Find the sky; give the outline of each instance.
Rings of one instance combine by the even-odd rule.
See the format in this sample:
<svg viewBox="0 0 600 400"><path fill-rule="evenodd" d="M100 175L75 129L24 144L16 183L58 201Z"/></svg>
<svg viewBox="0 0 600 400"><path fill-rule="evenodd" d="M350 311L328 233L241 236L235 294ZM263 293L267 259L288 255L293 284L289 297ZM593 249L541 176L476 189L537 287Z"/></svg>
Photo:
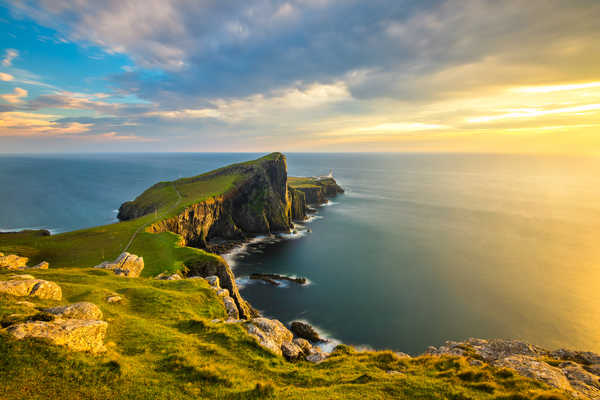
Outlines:
<svg viewBox="0 0 600 400"><path fill-rule="evenodd" d="M313 151L335 152L442 152L600 154L600 1L596 0L243 0L0 0L0 153L75 152L159 152L166 151L223 152Z"/></svg>

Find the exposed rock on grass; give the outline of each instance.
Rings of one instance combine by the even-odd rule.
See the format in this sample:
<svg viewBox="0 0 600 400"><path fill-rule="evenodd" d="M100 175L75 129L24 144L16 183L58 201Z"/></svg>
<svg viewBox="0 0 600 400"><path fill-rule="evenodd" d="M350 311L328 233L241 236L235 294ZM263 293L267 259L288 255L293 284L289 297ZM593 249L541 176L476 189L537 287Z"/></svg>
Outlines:
<svg viewBox="0 0 600 400"><path fill-rule="evenodd" d="M21 257L17 255L11 254L5 255L2 253L0 253L0 268L4 268L14 270L23 269L27 266L28 258L26 257Z"/></svg>
<svg viewBox="0 0 600 400"><path fill-rule="evenodd" d="M10 326L4 330L17 339L34 338L45 339L56 345L65 346L70 349L76 351L85 351L96 353L105 351L104 341L107 329L107 323L103 321L91 320L69 319L64 320L58 319L50 322L42 321L27 322Z"/></svg>
<svg viewBox="0 0 600 400"><path fill-rule="evenodd" d="M130 277L139 277L140 273L144 268L144 262L143 258L127 252L123 252L114 262L104 262L101 264L94 267L113 270L116 275Z"/></svg>
<svg viewBox="0 0 600 400"><path fill-rule="evenodd" d="M111 295L106 298L106 300L107 302L112 304L113 303L118 303L122 301L122 297L118 295Z"/></svg>
<svg viewBox="0 0 600 400"><path fill-rule="evenodd" d="M431 347L425 354L465 356L472 360L479 360L495 366L513 369L521 375L532 378L571 393L574 397L586 399L600 399L600 367L600 355L589 352L581 352L562 349L551 351L521 341L497 339L488 340L471 338L464 342L456 342L450 341L439 348Z"/></svg>
<svg viewBox="0 0 600 400"><path fill-rule="evenodd" d="M29 269L48 269L49 267L49 263L45 261L43 261L38 264L34 266L30 267L26 267Z"/></svg>
<svg viewBox="0 0 600 400"><path fill-rule="evenodd" d="M155 277L155 279L160 280L167 280L171 281L176 280L182 280L183 278L179 273L175 273L171 274L167 272L163 272Z"/></svg>
<svg viewBox="0 0 600 400"><path fill-rule="evenodd" d="M41 299L61 300L62 296L61 288L56 283L39 279L14 279L7 281L0 281L0 292L9 294L15 296L24 296L37 297Z"/></svg>
<svg viewBox="0 0 600 400"><path fill-rule="evenodd" d="M103 315L102 311L94 304L89 302L79 302L66 306L43 309L41 310L47 313L55 315L61 318L68 319L95 320L99 320L102 319Z"/></svg>
<svg viewBox="0 0 600 400"><path fill-rule="evenodd" d="M293 335L280 321L259 317L260 318L255 318L245 324L245 326L249 334L257 339L260 344L274 353L278 355L282 355L282 351L281 347L283 343L287 342L291 343L293 339Z"/></svg>

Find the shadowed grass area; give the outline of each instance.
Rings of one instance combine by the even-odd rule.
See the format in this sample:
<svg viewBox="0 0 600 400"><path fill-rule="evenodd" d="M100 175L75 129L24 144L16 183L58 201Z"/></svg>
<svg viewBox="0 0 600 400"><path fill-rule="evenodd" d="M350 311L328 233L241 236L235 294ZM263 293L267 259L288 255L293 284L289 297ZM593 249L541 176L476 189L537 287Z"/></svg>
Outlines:
<svg viewBox="0 0 600 400"><path fill-rule="evenodd" d="M0 391L3 399L42 399L53 398L86 399L189 399L205 398L226 399L386 399L390 398L409 399L530 399L545 393L546 399L563 397L542 384L495 368L471 366L464 359L456 357L423 357L408 359L389 351L375 352L359 352L349 346L340 346L325 362L316 365L306 362L289 363L262 348L248 335L240 324L212 323L213 319L226 317L222 304L204 280L161 281L145 278L121 278L101 269L60 269L33 271L35 277L57 282L63 289L63 302L26 299L40 305L49 306L89 300L100 307L109 326L106 342L108 351L98 356L82 353L73 353L37 340L16 341L0 333ZM22 299L0 294L0 321L8 321L13 314L22 314L19 318L26 319L36 312L15 302ZM124 300L120 303L110 304L105 301L107 295L118 293ZM11 272L0 272L0 280L7 279Z"/></svg>

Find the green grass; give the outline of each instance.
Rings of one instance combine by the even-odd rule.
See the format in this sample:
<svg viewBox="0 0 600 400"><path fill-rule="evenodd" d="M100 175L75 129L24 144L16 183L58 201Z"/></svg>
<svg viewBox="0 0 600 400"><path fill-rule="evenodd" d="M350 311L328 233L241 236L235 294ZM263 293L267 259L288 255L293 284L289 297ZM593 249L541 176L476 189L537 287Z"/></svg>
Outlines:
<svg viewBox="0 0 600 400"><path fill-rule="evenodd" d="M545 385L495 368L470 366L465 359L454 357L423 357L412 359L401 358L391 352L359 352L348 346L341 346L323 363L316 365L306 362L289 363L261 348L239 324L211 323L212 319L225 317L223 306L204 280L161 281L145 278L122 278L102 270L61 268L33 272L36 277L57 282L63 289L63 302L29 299L41 306L51 306L89 300L100 307L109 326L106 342L108 351L100 355L67 352L64 348L48 345L38 340L16 341L0 333L0 391L2 399L38 399L57 398L80 399L260 399L265 398L288 399L468 399L533 398L544 393L554 393ZM26 314L28 309L15 303L19 298L0 294L0 322L26 317L8 317L13 314ZM107 304L104 298L116 292L124 298L121 304ZM6 279L11 272L0 272L0 280Z"/></svg>

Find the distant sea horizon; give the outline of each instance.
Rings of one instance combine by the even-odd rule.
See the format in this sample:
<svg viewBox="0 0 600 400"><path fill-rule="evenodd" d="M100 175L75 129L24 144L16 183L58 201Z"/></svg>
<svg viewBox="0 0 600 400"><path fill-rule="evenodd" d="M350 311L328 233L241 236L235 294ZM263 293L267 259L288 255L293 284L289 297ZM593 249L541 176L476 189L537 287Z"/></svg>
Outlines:
<svg viewBox="0 0 600 400"><path fill-rule="evenodd" d="M322 153L286 152L290 176L325 175L330 169L346 193L320 208L310 221L300 224L298 233L287 240L257 242L228 257L247 300L266 315L287 322L296 319L308 320L335 341L381 349L386 348L416 354L449 340L460 340L470 337L494 337L519 339L551 348L564 347L600 352L600 323L596 317L600 304L600 248L597 244L600 221L600 159L593 156L450 153ZM0 154L0 230L45 229L57 233L116 222L116 213L121 203L134 198L155 182L195 175L229 164L259 157L266 153L64 153ZM305 276L312 282L306 286L284 285L277 287L246 279L253 271Z"/></svg>

